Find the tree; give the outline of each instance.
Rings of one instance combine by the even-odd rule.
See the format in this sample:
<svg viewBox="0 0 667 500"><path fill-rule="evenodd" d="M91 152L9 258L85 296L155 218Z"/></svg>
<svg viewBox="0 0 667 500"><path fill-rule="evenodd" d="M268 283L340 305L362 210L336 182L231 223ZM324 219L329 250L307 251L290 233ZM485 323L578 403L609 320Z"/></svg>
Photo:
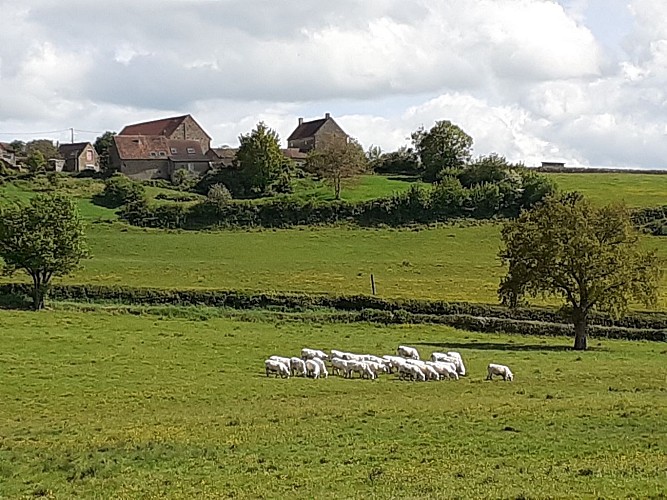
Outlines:
<svg viewBox="0 0 667 500"><path fill-rule="evenodd" d="M47 161L43 153L39 150L33 150L27 155L26 162L31 172L39 172L45 170L47 165Z"/></svg>
<svg viewBox="0 0 667 500"><path fill-rule="evenodd" d="M101 171L107 173L111 173L112 167L110 161L110 150L114 143L115 132L107 131L95 139L94 147L99 157Z"/></svg>
<svg viewBox="0 0 667 500"><path fill-rule="evenodd" d="M420 169L419 158L413 149L406 146L402 146L396 151L386 153L382 153L379 157L373 158L370 164L370 168L377 173L408 175L418 175L421 173Z"/></svg>
<svg viewBox="0 0 667 500"><path fill-rule="evenodd" d="M308 170L315 173L329 182L333 186L336 199L340 199L340 196L343 180L352 179L368 170L368 160L360 144L352 138L349 142L345 141L334 141L328 142L310 152L307 161Z"/></svg>
<svg viewBox="0 0 667 500"><path fill-rule="evenodd" d="M0 209L0 257L4 260L5 273L10 274L22 268L33 280L33 309L38 310L44 308L44 300L52 277L66 275L78 267L81 260L89 256L83 229L83 223L75 203L71 198L59 194L50 193L34 196L27 205L18 204Z"/></svg>
<svg viewBox="0 0 667 500"><path fill-rule="evenodd" d="M531 210L523 212L519 218L506 224L501 232L504 247L499 254L503 262L509 265L508 274L500 281L499 296L504 305L515 306L526 297L541 297L554 296L565 301L564 308L574 325L575 333L574 349L583 350L587 349L587 330L589 314L595 310L609 313L613 317L619 317L626 313L631 300L637 300L648 306L656 304L658 287L662 271L659 260L654 251L643 251L639 244L639 234L633 226L627 209L621 205L595 206L576 192L564 195L551 196Z"/></svg>
<svg viewBox="0 0 667 500"><path fill-rule="evenodd" d="M60 153L58 149L51 140L47 139L38 139L26 143L25 148L26 155L29 156L33 153L40 152L43 156L45 160L56 159L61 159Z"/></svg>
<svg viewBox="0 0 667 500"><path fill-rule="evenodd" d="M239 136L240 146L234 161L240 171L247 193L262 194L266 193L269 187L288 167L288 160L280 150L278 133L268 127L261 121L251 133Z"/></svg>
<svg viewBox="0 0 667 500"><path fill-rule="evenodd" d="M423 170L422 176L425 181L432 182L438 180L440 171L444 169L454 169L462 167L471 157L473 139L459 127L447 120L437 122L428 132L422 127L410 136L421 161Z"/></svg>

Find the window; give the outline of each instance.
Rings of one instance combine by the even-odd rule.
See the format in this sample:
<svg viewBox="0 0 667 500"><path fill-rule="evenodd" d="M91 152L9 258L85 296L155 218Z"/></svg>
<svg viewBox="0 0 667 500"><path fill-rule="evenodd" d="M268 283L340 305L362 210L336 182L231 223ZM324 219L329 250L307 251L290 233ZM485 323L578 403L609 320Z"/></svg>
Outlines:
<svg viewBox="0 0 667 500"><path fill-rule="evenodd" d="M170 149L171 153L172 154L177 154L178 152L177 148L173 147Z"/></svg>
<svg viewBox="0 0 667 500"><path fill-rule="evenodd" d="M87 150L86 153L86 161L93 161L93 152L91 150Z"/></svg>
<svg viewBox="0 0 667 500"><path fill-rule="evenodd" d="M158 154L154 151L151 151L150 154L151 157L156 157L157 155Z"/></svg>
<svg viewBox="0 0 667 500"><path fill-rule="evenodd" d="M166 156L166 152L164 151L159 151L159 156L163 157Z"/></svg>
<svg viewBox="0 0 667 500"><path fill-rule="evenodd" d="M187 149L187 153L190 154L195 154L195 150L194 148L188 147Z"/></svg>
<svg viewBox="0 0 667 500"><path fill-rule="evenodd" d="M192 163L187 163L187 170L190 172L194 172L194 164Z"/></svg>

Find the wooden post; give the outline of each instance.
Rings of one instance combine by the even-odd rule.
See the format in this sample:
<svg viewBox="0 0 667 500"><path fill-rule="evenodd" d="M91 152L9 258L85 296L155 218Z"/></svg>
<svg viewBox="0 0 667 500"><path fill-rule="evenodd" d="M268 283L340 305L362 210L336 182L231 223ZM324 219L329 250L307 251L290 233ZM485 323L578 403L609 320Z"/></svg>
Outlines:
<svg viewBox="0 0 667 500"><path fill-rule="evenodd" d="M376 293L376 288L375 284L374 275L372 274L371 273L370 278L372 290L372 294L375 295Z"/></svg>

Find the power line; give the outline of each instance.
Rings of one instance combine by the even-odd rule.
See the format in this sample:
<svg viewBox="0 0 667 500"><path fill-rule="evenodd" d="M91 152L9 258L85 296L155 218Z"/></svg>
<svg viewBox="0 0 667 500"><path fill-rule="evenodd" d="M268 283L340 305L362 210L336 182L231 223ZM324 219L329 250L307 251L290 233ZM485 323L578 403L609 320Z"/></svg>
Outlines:
<svg viewBox="0 0 667 500"><path fill-rule="evenodd" d="M60 133L69 132L70 129L63 129L61 130L52 131L36 132L0 132L0 135L10 135L14 136L27 135L42 135L55 134Z"/></svg>

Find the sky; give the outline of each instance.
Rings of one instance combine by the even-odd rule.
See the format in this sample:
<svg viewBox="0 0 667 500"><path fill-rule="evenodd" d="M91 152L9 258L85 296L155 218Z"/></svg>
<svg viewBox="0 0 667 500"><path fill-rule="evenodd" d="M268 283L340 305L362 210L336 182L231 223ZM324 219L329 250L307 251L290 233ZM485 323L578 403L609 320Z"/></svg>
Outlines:
<svg viewBox="0 0 667 500"><path fill-rule="evenodd" d="M533 167L544 161L564 161L568 165L667 169L667 2L663 0L118 0L0 0L0 141L48 139L63 142L93 141L105 131L119 131L128 124L190 113L209 134L214 146L237 146L239 134L248 134L261 120L278 132L284 147L299 118L317 119L328 113L367 149L373 145L390 152L410 143L409 135L420 127L431 128L439 119L454 122L474 139L474 155L498 154Z"/></svg>

